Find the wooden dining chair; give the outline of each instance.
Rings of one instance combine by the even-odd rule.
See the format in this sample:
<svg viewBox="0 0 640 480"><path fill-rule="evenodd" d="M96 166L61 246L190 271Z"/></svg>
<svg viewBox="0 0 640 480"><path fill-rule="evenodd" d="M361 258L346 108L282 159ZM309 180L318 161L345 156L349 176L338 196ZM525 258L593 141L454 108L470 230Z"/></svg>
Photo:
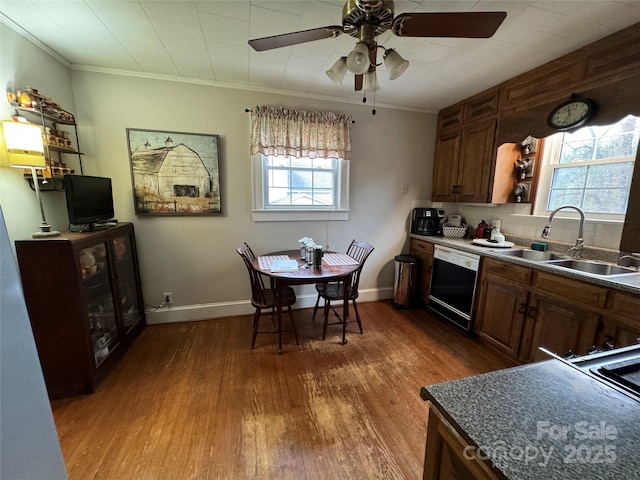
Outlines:
<svg viewBox="0 0 640 480"><path fill-rule="evenodd" d="M339 314L331 304L332 301L343 301L344 297L344 282L340 282L316 284L316 289L318 294L312 317L313 320L319 307L320 298L324 299L324 312L323 341L325 338L328 325L342 325L343 321ZM357 299L359 295L358 291L360 276L366 260L374 249L369 243L358 241L354 239L348 247L346 254L357 261L359 265L358 269L352 274L351 281L349 285L348 300L352 302L357 322L361 335L363 332L361 320L357 307ZM329 315L332 311L338 321L329 324ZM349 323L348 318L344 318L344 322Z"/></svg>
<svg viewBox="0 0 640 480"><path fill-rule="evenodd" d="M256 338L258 334L275 334L279 333L276 322L279 289L274 288L265 288L262 276L258 270L253 266L253 261L256 257L247 243L243 243L236 250L243 260L247 269L249 274L252 294L251 299L252 305L255 309L253 320L253 330L251 348L255 347ZM280 289L282 297L282 308L287 307L291 323L291 330L293 333L297 344L299 343L292 310L292 306L296 301L296 295L292 288L287 286ZM273 330L259 330L260 317L267 314L271 315ZM284 332L290 330L281 330Z"/></svg>

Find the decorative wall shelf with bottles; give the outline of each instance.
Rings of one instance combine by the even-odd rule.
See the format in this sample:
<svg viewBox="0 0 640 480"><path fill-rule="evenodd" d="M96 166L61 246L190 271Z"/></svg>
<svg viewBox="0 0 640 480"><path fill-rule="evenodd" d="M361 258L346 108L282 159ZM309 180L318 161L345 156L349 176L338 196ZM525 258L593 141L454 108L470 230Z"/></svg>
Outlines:
<svg viewBox="0 0 640 480"><path fill-rule="evenodd" d="M83 173L82 155L80 151L77 127L74 115L60 107L57 103L39 93L38 90L27 87L26 91L7 92L7 98L10 104L15 107L16 116L41 126L43 133L43 139L47 168L38 172L39 187L41 191L63 191L62 180L65 174ZM73 159L77 157L77 171L67 163L68 159ZM32 189L34 188L32 176L29 171L25 176ZM72 130L64 127L73 127Z"/></svg>

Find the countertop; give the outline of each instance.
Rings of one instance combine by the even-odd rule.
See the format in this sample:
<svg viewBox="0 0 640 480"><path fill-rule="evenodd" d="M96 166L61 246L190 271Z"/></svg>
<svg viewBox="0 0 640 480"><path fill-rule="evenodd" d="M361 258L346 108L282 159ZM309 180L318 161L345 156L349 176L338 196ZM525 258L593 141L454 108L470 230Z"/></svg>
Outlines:
<svg viewBox="0 0 640 480"><path fill-rule="evenodd" d="M485 247L473 244L470 239L459 239L447 237L435 236L426 236L411 234L409 236L416 239L456 248L460 250L498 259L507 262L521 265L567 277L611 288L636 294L640 294L640 273L635 273L612 276L601 276L589 274L578 271L520 258L500 254L501 248L495 248ZM517 245L513 248L529 248L522 245Z"/></svg>
<svg viewBox="0 0 640 480"><path fill-rule="evenodd" d="M583 373L556 360L550 360L423 387L420 394L423 399L431 401L458 430L465 433L472 443L471 448L481 447L485 455L491 458L507 479L519 480L562 479L600 480L605 478L618 479L640 478L640 403L616 391Z"/></svg>

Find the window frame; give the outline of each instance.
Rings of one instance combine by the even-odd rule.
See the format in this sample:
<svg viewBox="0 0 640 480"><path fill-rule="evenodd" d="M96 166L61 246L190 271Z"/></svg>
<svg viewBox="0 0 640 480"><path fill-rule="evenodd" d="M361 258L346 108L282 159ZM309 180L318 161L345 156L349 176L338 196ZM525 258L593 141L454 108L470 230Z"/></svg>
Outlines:
<svg viewBox="0 0 640 480"><path fill-rule="evenodd" d="M266 204L267 199L268 169L265 168L267 156L260 154L252 155L252 215L253 221L307 221L330 220L349 220L349 183L350 161L342 159L337 159L336 180L336 206L289 205L277 206Z"/></svg>
<svg viewBox="0 0 640 480"><path fill-rule="evenodd" d="M635 156L627 157L619 157L615 159L607 159L591 160L584 162L579 162L564 164L559 163L563 140L565 132L559 132L545 138L542 156L540 159L540 172L533 215L549 215L552 211L547 208L551 191L551 186L554 172L558 169L576 167L631 162L633 172L633 165L637 157L637 150ZM623 223L625 219L626 213L617 214L609 213L593 213L589 212L588 216L590 220L603 220ZM627 200L630 192L631 181L627 188Z"/></svg>

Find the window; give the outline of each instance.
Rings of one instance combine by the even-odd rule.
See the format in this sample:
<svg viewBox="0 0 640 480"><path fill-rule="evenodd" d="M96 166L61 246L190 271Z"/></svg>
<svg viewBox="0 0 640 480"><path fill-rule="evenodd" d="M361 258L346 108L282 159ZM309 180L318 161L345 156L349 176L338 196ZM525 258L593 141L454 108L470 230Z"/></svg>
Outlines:
<svg viewBox="0 0 640 480"><path fill-rule="evenodd" d="M254 220L262 221L271 220L319 220L323 219L340 220L348 220L348 183L350 162L339 159L309 158L263 155L254 155L254 216Z"/></svg>
<svg viewBox="0 0 640 480"><path fill-rule="evenodd" d="M339 161L335 159L314 158L316 159L279 156L263 156L263 181L265 197L264 202L265 208L276 208L285 207L289 208L302 207L306 209L339 208L339 180L340 174Z"/></svg>
<svg viewBox="0 0 640 480"><path fill-rule="evenodd" d="M622 220L627 208L633 166L640 136L640 117L628 116L616 124L605 126L595 126L585 127L575 131L556 134L546 139L540 192L537 213L545 213L564 205L574 205L582 208L585 212L597 217Z"/></svg>
<svg viewBox="0 0 640 480"><path fill-rule="evenodd" d="M283 107L256 106L251 111L251 138L250 149L253 156L253 221L312 220L348 220L349 161L351 157L350 127L352 120L350 116L340 113L291 110Z"/></svg>

